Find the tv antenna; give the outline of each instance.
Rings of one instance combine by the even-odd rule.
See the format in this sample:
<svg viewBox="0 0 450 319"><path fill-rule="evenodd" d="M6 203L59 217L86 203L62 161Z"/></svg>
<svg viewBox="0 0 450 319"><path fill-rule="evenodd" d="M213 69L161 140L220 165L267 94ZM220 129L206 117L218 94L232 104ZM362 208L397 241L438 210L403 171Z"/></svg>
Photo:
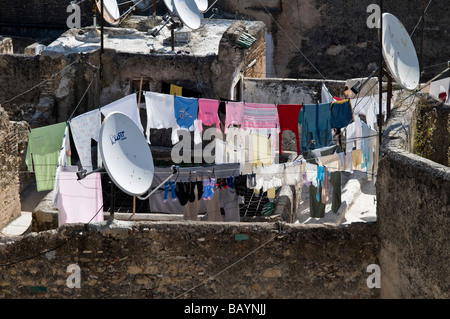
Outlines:
<svg viewBox="0 0 450 319"><path fill-rule="evenodd" d="M90 172L81 169L77 174L79 180L90 174L105 169L112 181L111 186L112 201L111 218L113 218L114 210L114 186L116 186L125 193L129 195L134 196L141 200L145 200L150 196L176 174L178 167L172 166L172 174L168 177L157 187L149 193L153 181L154 173L154 168L153 159L150 148L143 134L136 124L124 113L115 111L108 114L105 118L101 126L99 140L99 148L103 166Z"/></svg>
<svg viewBox="0 0 450 319"><path fill-rule="evenodd" d="M193 30L199 29L201 25L201 21L203 17L203 13L209 10L207 0L164 0L164 3L169 12L163 18L164 22L159 28L155 28L151 33L152 37L156 37L164 27L170 23L169 28L171 31L171 43L172 51L174 51L174 47L175 29L180 28L184 25ZM176 16L180 21L174 21Z"/></svg>

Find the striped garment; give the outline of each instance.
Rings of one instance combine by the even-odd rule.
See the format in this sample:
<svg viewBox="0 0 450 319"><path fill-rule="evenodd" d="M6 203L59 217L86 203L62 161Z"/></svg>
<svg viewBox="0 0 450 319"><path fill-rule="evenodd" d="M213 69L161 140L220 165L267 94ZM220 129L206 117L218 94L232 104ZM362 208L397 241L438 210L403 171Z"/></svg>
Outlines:
<svg viewBox="0 0 450 319"><path fill-rule="evenodd" d="M246 103L244 109L243 123L242 128L245 129L276 129L278 134L280 131L280 127L278 113L277 109L277 105L273 104L264 104L250 103Z"/></svg>

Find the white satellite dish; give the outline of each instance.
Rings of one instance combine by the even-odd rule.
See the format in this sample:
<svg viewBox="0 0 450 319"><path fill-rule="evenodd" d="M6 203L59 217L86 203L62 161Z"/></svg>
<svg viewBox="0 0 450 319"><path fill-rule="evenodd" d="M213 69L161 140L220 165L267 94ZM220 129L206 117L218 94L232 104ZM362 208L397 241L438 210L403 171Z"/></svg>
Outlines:
<svg viewBox="0 0 450 319"><path fill-rule="evenodd" d="M166 6L170 12L174 12L175 10L174 4L173 2L175 1L171 0L164 0L164 2Z"/></svg>
<svg viewBox="0 0 450 319"><path fill-rule="evenodd" d="M133 196L138 196L143 194L150 189L153 180L154 172L154 168L152 154L143 134L133 121L127 116L120 112L112 112L105 117L100 130L99 147L102 160L105 168L112 181L124 192Z"/></svg>
<svg viewBox="0 0 450 319"><path fill-rule="evenodd" d="M391 75L398 84L407 90L413 90L418 87L420 79L420 70L418 58L412 41L408 33L402 23L393 15L389 13L383 13L383 22L382 53L388 69Z"/></svg>
<svg viewBox="0 0 450 319"><path fill-rule="evenodd" d="M204 13L205 12L207 11L208 7L208 0L195 0L195 2L199 11Z"/></svg>
<svg viewBox="0 0 450 319"><path fill-rule="evenodd" d="M179 17L186 26L192 29L198 29L201 25L201 19L203 18L203 14L198 10L195 0L173 0L174 6Z"/></svg>
<svg viewBox="0 0 450 319"><path fill-rule="evenodd" d="M120 21L120 14L119 7L116 0L103 0L103 17L106 22L114 26L118 25ZM96 3L98 11L101 15L102 10L101 5L101 0L96 0Z"/></svg>

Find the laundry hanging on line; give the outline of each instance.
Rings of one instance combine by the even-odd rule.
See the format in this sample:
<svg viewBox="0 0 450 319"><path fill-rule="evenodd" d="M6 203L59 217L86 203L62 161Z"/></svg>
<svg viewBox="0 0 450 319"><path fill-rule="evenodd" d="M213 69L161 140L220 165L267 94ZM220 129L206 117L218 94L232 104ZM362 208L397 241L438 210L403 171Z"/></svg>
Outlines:
<svg viewBox="0 0 450 319"><path fill-rule="evenodd" d="M28 134L28 144L25 162L29 171L35 173L36 187L38 192L43 191L52 190L55 182L55 173L60 155L61 147L66 127L66 123L58 123L38 128L31 129Z"/></svg>

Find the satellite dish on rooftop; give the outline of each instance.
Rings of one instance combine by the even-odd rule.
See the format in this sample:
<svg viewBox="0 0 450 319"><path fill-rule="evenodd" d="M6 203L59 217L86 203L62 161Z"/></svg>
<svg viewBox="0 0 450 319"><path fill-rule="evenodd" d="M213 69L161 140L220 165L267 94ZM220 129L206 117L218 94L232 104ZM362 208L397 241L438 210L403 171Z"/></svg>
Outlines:
<svg viewBox="0 0 450 319"><path fill-rule="evenodd" d="M174 12L175 10L175 9L174 5L173 0L164 0L164 2L166 6L170 12Z"/></svg>
<svg viewBox="0 0 450 319"><path fill-rule="evenodd" d="M153 181L154 173L154 167L152 155L148 144L142 132L134 122L133 120L123 113L115 111L108 114L105 118L100 128L99 149L103 164L103 166L90 172L83 170L77 172L78 180L85 178L89 174L105 169L112 181L111 185L112 193L111 200L112 208L110 218L114 217L114 184L125 193L143 200L147 199L177 173L178 167L174 165L171 168L171 174L158 186L152 191L143 197L142 195L150 190Z"/></svg>
<svg viewBox="0 0 450 319"><path fill-rule="evenodd" d="M111 25L116 26L119 24L121 16L120 15L119 7L116 0L103 0L103 16L104 20ZM96 4L99 14L101 14L102 12L101 4L101 0L95 0Z"/></svg>
<svg viewBox="0 0 450 319"><path fill-rule="evenodd" d="M410 91L414 90L419 86L420 78L420 68L417 54L412 41L403 24L393 15L389 13L383 13L382 40L381 51L390 76L389 81L393 79L403 88ZM350 89L354 94L358 94L361 90L376 73L381 69L379 65L366 80L361 85L359 81Z"/></svg>
<svg viewBox="0 0 450 319"><path fill-rule="evenodd" d="M203 17L203 13L199 11L195 0L173 0L174 6L177 14L184 24L188 27L192 29L198 29L201 25L201 20Z"/></svg>
<svg viewBox="0 0 450 319"><path fill-rule="evenodd" d="M127 116L120 112L112 112L105 117L100 130L99 147L104 167L113 182L124 192L133 196L140 196L149 190L152 184L154 173L154 168L152 154L143 134L133 121Z"/></svg>
<svg viewBox="0 0 450 319"><path fill-rule="evenodd" d="M402 23L393 15L389 13L383 13L383 24L382 28L383 32L382 43L382 50L383 56L390 74L400 86L407 90L413 90L418 87L420 79L420 69L417 54L412 41L408 33Z"/></svg>
<svg viewBox="0 0 450 319"><path fill-rule="evenodd" d="M208 0L195 0L195 2L199 11L204 13L205 12L207 11L208 7Z"/></svg>

